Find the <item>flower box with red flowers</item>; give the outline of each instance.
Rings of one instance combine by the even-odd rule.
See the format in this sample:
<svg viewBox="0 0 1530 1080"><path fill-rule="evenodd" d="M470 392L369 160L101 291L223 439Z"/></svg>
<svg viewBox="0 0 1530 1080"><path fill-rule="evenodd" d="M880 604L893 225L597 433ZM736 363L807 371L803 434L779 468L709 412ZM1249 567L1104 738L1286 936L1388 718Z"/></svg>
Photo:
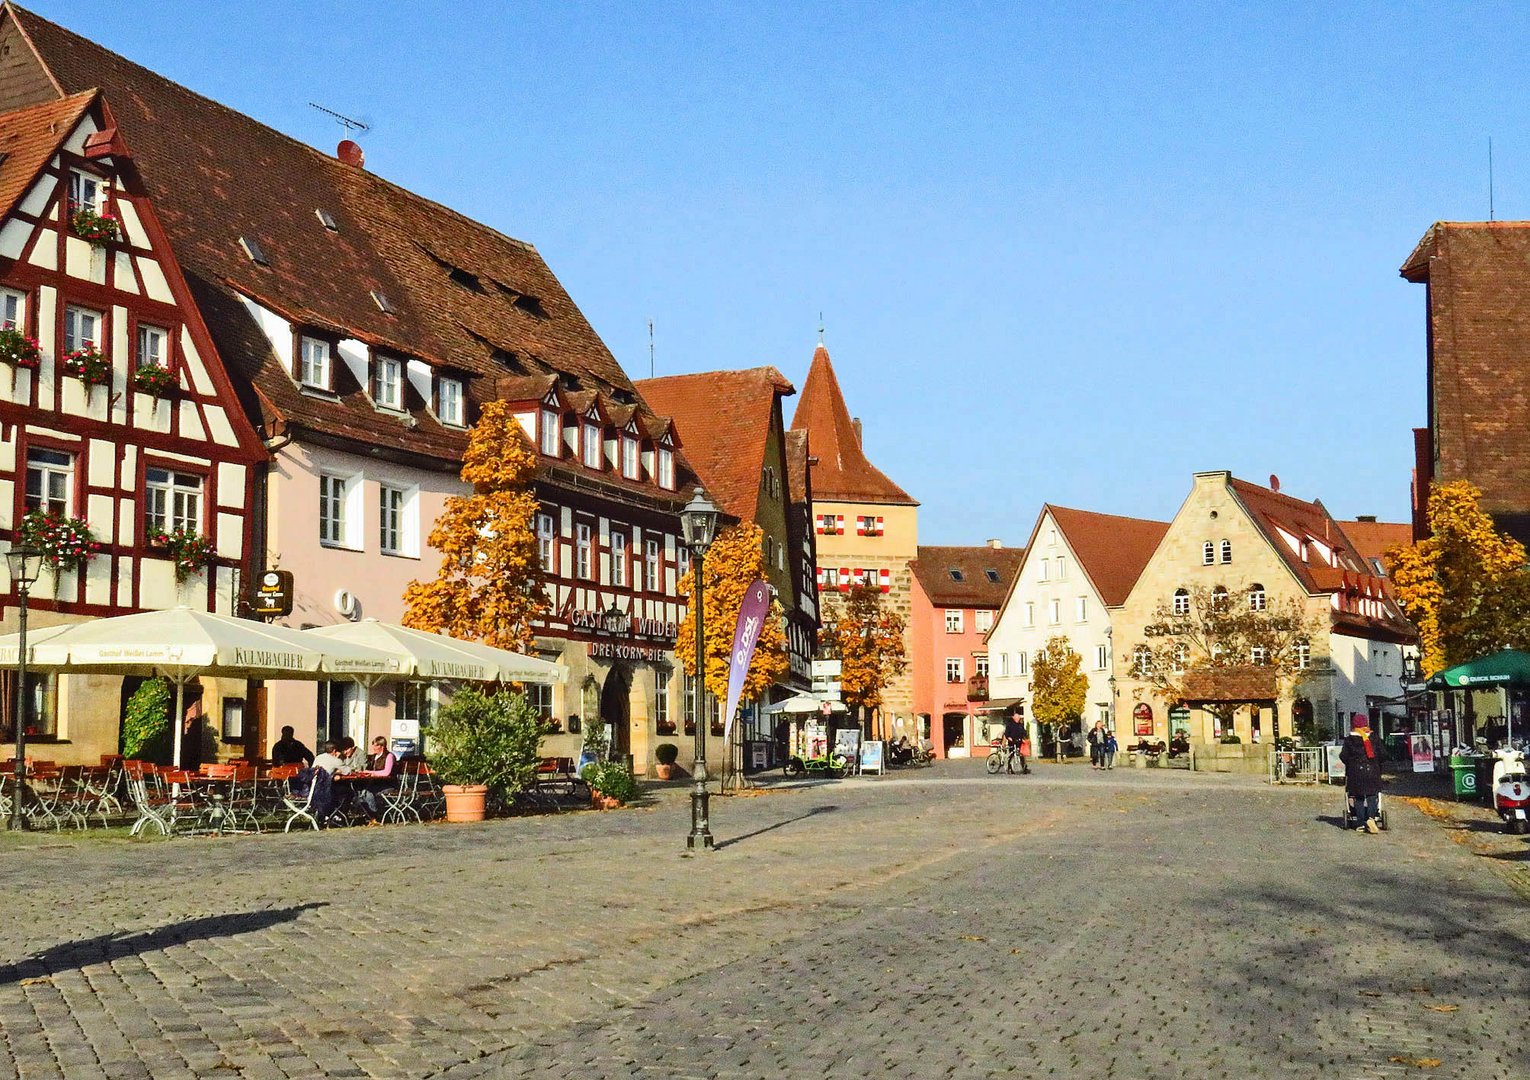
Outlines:
<svg viewBox="0 0 1530 1080"><path fill-rule="evenodd" d="M42 553L44 561L52 570L76 569L100 552L101 546L87 523L81 519L68 517L58 511L40 509L29 512L22 518L19 531L22 543Z"/></svg>
<svg viewBox="0 0 1530 1080"><path fill-rule="evenodd" d="M62 359L62 368L64 375L78 379L88 386L104 385L110 380L111 364L109 360L91 345L66 353Z"/></svg>
<svg viewBox="0 0 1530 1080"><path fill-rule="evenodd" d="M41 356L39 342L12 326L0 327L0 361L21 369L36 370L40 363Z"/></svg>
<svg viewBox="0 0 1530 1080"><path fill-rule="evenodd" d="M173 561L177 581L182 582L208 565L216 554L212 540L193 529L182 527L170 531L154 530L149 534L149 541L152 546L163 548Z"/></svg>
<svg viewBox="0 0 1530 1080"><path fill-rule="evenodd" d="M73 206L70 213L70 227L73 234L97 247L101 247L121 239L121 226L117 219L109 213L99 212L89 207Z"/></svg>
<svg viewBox="0 0 1530 1080"><path fill-rule="evenodd" d="M132 380L135 389L157 399L163 398L178 387L178 378L168 368L156 365L147 364L135 368Z"/></svg>

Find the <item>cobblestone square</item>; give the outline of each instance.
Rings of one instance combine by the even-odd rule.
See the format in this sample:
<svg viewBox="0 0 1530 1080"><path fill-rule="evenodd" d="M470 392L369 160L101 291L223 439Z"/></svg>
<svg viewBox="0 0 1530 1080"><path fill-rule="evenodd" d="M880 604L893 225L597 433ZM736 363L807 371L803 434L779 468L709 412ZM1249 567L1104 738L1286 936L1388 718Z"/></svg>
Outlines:
<svg viewBox="0 0 1530 1080"><path fill-rule="evenodd" d="M696 859L683 854L688 815L682 791L666 790L638 809L437 826L168 842L131 842L55 833L3 839L0 891L12 916L1 929L0 1076L74 1078L997 1076L1530 1077L1522 1035L1527 1001L1525 899L1515 888L1530 845L1486 833L1474 816L1428 816L1401 799L1390 800L1393 830L1377 838L1342 831L1337 789L1273 790L1250 779L1041 765L1034 777L982 777L975 763L952 762L916 775L779 789L713 800L719 851Z"/></svg>

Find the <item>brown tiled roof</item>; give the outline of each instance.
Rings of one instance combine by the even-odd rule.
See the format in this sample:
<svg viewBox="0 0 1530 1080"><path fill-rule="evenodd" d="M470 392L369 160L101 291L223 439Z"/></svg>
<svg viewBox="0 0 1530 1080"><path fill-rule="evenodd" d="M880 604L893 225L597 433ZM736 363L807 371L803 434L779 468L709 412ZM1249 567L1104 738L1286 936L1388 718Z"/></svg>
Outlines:
<svg viewBox="0 0 1530 1080"><path fill-rule="evenodd" d="M0 215L8 215L37 178L39 173L71 132L97 96L93 91L87 91L59 100L47 102L9 113L0 118L0 180Z"/></svg>
<svg viewBox="0 0 1530 1080"><path fill-rule="evenodd" d="M795 393L795 388L772 366L735 371L721 371L670 376L638 381L636 387L643 400L658 414L670 417L685 445L687 457L709 494L722 508L741 520L756 521L761 481L772 423L780 398Z"/></svg>
<svg viewBox="0 0 1530 1080"><path fill-rule="evenodd" d="M811 436L812 454L819 459L813 470L814 497L823 500L911 505L919 505L905 491L869 462L865 455L825 347L820 343L816 348L792 423L792 429L808 431Z"/></svg>
<svg viewBox="0 0 1530 1080"><path fill-rule="evenodd" d="M1503 222L1438 222L1430 227L1399 271L1409 281L1427 284L1427 331L1430 403L1430 456L1423 459L1433 465L1432 483L1468 479L1483 492L1482 504L1503 526L1523 537L1530 504L1530 453L1524 435L1530 427L1530 279L1530 221Z"/></svg>
<svg viewBox="0 0 1530 1080"><path fill-rule="evenodd" d="M1251 702L1276 700L1277 688L1273 670L1267 666L1247 665L1227 665L1187 671L1182 681L1185 702Z"/></svg>
<svg viewBox="0 0 1530 1080"><path fill-rule="evenodd" d="M33 14L6 4L49 73L65 93L99 86L136 158L143 181L228 366L259 390L245 400L261 417L331 436L452 461L460 459L466 432L443 426L416 400L412 426L378 414L341 363L336 362L338 402L299 391L238 299L247 296L293 319L451 368L466 379L470 404L496 396L499 378L565 372L590 391L632 390L622 369L533 247L279 133ZM241 235L257 240L270 265L255 265L240 247ZM683 456L676 462L683 487L689 480ZM321 209L339 226L333 231L320 222ZM381 311L374 292L386 298L392 313Z"/></svg>
<svg viewBox="0 0 1530 1080"><path fill-rule="evenodd" d="M1049 511L1106 606L1115 607L1123 603L1169 527L1168 523L1060 507L1047 504L1037 522Z"/></svg>
<svg viewBox="0 0 1530 1080"><path fill-rule="evenodd" d="M1024 559L1025 548L995 548L988 546L922 546L917 547L917 557L909 565L927 598L937 606L999 609ZM997 580L989 577L991 571Z"/></svg>
<svg viewBox="0 0 1530 1080"><path fill-rule="evenodd" d="M1412 541L1412 526L1408 523L1393 523L1374 521L1347 520L1339 523L1352 546L1368 564L1374 559L1381 560L1388 549L1401 545L1409 545Z"/></svg>

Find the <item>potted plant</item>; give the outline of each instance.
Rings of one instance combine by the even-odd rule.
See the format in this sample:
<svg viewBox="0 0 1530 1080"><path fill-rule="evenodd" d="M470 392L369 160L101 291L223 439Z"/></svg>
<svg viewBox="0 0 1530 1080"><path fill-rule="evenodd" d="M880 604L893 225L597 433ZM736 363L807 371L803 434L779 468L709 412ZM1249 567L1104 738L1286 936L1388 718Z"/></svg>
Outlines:
<svg viewBox="0 0 1530 1080"><path fill-rule="evenodd" d="M157 401L167 395L178 386L178 378L169 368L152 364L145 364L135 368L132 378L134 389L147 394Z"/></svg>
<svg viewBox="0 0 1530 1080"><path fill-rule="evenodd" d="M41 355L39 343L13 326L0 327L0 362L8 363L19 369L36 370L40 364Z"/></svg>
<svg viewBox="0 0 1530 1080"><path fill-rule="evenodd" d="M75 205L71 208L70 219L70 228L74 235L89 242L96 247L104 247L107 243L119 241L121 235L121 226L114 216L106 212L99 212L89 207Z"/></svg>
<svg viewBox="0 0 1530 1080"><path fill-rule="evenodd" d="M485 818L489 793L504 803L533 781L538 763L541 722L538 709L519 694L504 692L488 694L472 686L457 691L428 727L431 769L443 780L447 821L477 821Z"/></svg>
<svg viewBox="0 0 1530 1080"><path fill-rule="evenodd" d="M655 774L657 779L666 781L673 779L678 752L678 747L672 743L659 743L655 749Z"/></svg>
<svg viewBox="0 0 1530 1080"><path fill-rule="evenodd" d="M21 520L20 533L23 543L43 553L44 561L55 574L61 570L76 569L99 552L101 547L87 523L81 519L67 517L58 511L38 509L27 513Z"/></svg>
<svg viewBox="0 0 1530 1080"><path fill-rule="evenodd" d="M214 541L191 528L182 527L171 531L156 530L150 533L149 541L152 546L162 547L174 562L176 579L179 584L209 564L215 555Z"/></svg>
<svg viewBox="0 0 1530 1080"><path fill-rule="evenodd" d="M88 387L105 384L109 381L111 372L111 362L91 344L64 354L62 361L63 374L78 379Z"/></svg>
<svg viewBox="0 0 1530 1080"><path fill-rule="evenodd" d="M593 805L598 809L614 809L634 799L638 792L637 784L623 763L611 761L597 761L586 765L581 772L581 777L590 787Z"/></svg>

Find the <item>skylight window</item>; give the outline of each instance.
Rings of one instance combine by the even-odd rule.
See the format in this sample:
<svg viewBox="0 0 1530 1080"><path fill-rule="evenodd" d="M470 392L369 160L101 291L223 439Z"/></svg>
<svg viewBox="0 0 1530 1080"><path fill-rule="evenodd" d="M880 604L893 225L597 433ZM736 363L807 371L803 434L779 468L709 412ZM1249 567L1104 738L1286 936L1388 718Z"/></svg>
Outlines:
<svg viewBox="0 0 1530 1080"><path fill-rule="evenodd" d="M460 286L474 292L481 293L485 291L477 275L459 267L451 266L448 275L451 281Z"/></svg>
<svg viewBox="0 0 1530 1080"><path fill-rule="evenodd" d="M314 212L324 228L330 231L338 232L339 228L336 219L328 211L318 207Z"/></svg>
<svg viewBox="0 0 1530 1080"><path fill-rule="evenodd" d="M964 581L964 575L962 570L957 568L949 568L948 572L951 578L955 582L960 583Z"/></svg>
<svg viewBox="0 0 1530 1080"><path fill-rule="evenodd" d="M1000 582L1000 576L997 570L992 568L987 568L984 572L987 579L990 583L996 584Z"/></svg>
<svg viewBox="0 0 1530 1080"><path fill-rule="evenodd" d="M261 266L269 266L269 261L260 244L254 238L247 236L240 236L238 242L250 260Z"/></svg>
<svg viewBox="0 0 1530 1080"><path fill-rule="evenodd" d="M389 314L395 314L396 310L386 295L381 292L373 289L370 294L375 303L382 312Z"/></svg>

